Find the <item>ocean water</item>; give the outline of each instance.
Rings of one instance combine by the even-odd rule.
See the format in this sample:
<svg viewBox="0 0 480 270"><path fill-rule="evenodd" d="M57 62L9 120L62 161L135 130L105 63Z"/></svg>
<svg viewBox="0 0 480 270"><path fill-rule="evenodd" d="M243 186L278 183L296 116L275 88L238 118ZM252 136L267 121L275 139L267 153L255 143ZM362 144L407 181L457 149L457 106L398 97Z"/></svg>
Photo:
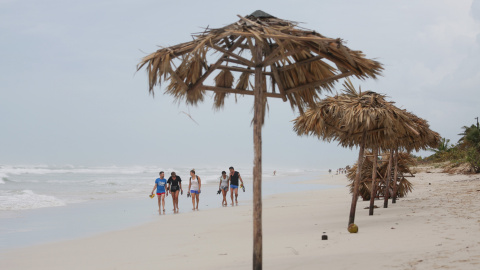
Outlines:
<svg viewBox="0 0 480 270"><path fill-rule="evenodd" d="M86 236L107 231L122 229L154 220L159 218L157 200L148 198L160 170L166 171L166 176L175 171L182 179L184 194L179 199L180 214L192 211L191 199L186 197L190 168L162 168L155 166L130 166L120 167L116 166L96 167L68 166L22 166L0 165L0 251L25 246ZM327 170L306 170L302 169L278 170L275 177L272 170L263 173L262 196L311 189L320 189L331 188L327 186L298 184L299 181L315 179L327 174ZM199 206L200 210L221 206L221 195L217 195L219 179L222 170L228 171L227 168L195 168L202 181L202 192ZM248 204L252 198L252 168L235 168L240 172L247 190L239 193L240 205ZM166 214L173 214L171 210L171 195L166 200L167 209Z"/></svg>

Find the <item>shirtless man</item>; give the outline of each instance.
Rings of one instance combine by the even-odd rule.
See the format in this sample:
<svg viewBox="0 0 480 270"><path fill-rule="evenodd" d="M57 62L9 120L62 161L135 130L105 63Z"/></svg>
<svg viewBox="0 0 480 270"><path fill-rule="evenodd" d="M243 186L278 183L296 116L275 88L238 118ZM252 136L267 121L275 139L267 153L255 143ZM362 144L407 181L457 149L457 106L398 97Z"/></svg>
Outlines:
<svg viewBox="0 0 480 270"><path fill-rule="evenodd" d="M239 185L238 184L238 180L240 180L242 185L244 184L239 172L234 170L233 166L229 168L230 172L229 178L230 188L231 198L232 204L231 202L232 207L234 205L233 200L233 195L235 192L235 202L237 206L238 204L238 199L237 201L238 195L238 189Z"/></svg>

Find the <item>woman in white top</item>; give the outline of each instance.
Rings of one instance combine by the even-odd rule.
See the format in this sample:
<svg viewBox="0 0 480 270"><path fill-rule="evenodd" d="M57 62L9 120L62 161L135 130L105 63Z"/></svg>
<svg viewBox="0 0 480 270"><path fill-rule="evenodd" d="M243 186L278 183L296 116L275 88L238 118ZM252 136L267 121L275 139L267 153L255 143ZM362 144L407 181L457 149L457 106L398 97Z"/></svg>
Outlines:
<svg viewBox="0 0 480 270"><path fill-rule="evenodd" d="M201 178L195 175L195 171L193 168L190 172L191 177L190 178L188 191L189 189L192 199L193 210L198 210L199 196L199 195L201 192ZM195 204L196 201L196 206Z"/></svg>
<svg viewBox="0 0 480 270"><path fill-rule="evenodd" d="M229 187L228 189L229 178L227 176L225 171L222 171L222 175L219 178L220 182L219 183L219 190L221 190L223 196L222 205L223 206L227 206L228 204L226 199L226 195L228 191Z"/></svg>

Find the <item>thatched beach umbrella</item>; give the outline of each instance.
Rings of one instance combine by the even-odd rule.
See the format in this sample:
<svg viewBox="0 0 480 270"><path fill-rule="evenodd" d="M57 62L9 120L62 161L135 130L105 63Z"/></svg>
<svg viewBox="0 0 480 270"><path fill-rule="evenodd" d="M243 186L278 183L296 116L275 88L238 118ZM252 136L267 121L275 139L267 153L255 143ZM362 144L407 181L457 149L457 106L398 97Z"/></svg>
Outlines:
<svg viewBox="0 0 480 270"><path fill-rule="evenodd" d="M409 153L413 150L417 151L421 150L425 150L428 148L436 148L442 137L436 132L431 130L429 125L427 121L419 117L412 113L405 110L405 112L413 123L415 129L417 130L418 134L416 137L410 137L406 136L402 137L398 137L396 140L396 147L391 150L395 152L393 164L394 164L394 175L393 179L397 180L398 174L398 149L402 148L409 152ZM397 188L396 181L394 181L392 196L392 203L396 203L397 193ZM388 208L388 195L384 199L384 208Z"/></svg>
<svg viewBox="0 0 480 270"><path fill-rule="evenodd" d="M175 97L176 101L184 101L188 104L196 104L204 100L207 91L214 91L214 107L218 109L224 106L224 100L229 94L254 95L254 114L253 123L255 156L253 173L254 183L254 244L253 265L256 270L262 267L261 190L261 129L264 119L267 98L279 98L290 103L291 107L303 113L304 107L314 105L323 91L330 91L334 83L343 77L354 76L361 79L374 78L381 73L382 68L380 63L366 58L361 51L350 50L340 39L327 38L314 31L298 28L295 22L280 19L261 11L257 11L245 17L238 16L241 20L219 29L207 29L202 33L193 36L192 41L161 49L143 58L137 69L145 68L148 72L149 90L153 93L154 87L164 81L170 81L165 92ZM212 83L206 79L216 76ZM215 55L207 57L212 51Z"/></svg>
<svg viewBox="0 0 480 270"><path fill-rule="evenodd" d="M354 190L348 225L354 222L356 205L358 198L358 189L365 148L372 149L374 158L372 189L375 188L377 150L386 150L401 147L398 138L404 138L408 141L412 140L412 145L417 145L413 142L422 138L410 116L407 112L396 107L393 102L386 101L385 96L371 91L357 92L348 78L344 84L345 89L343 94L327 98L317 103L315 107L308 110L294 120L294 129L298 135L314 135L326 141L337 140L341 146L351 148L355 146L360 146L356 179L354 185ZM370 214L373 214L373 200L370 204Z"/></svg>
<svg viewBox="0 0 480 270"><path fill-rule="evenodd" d="M404 177L412 174L410 167L416 164L416 160L409 153L402 151L397 154L397 180L390 183L387 183L388 178L384 176L391 175L391 172L389 167L394 166L395 160L395 153L393 159L390 157L392 153L383 153L382 156L382 162L378 169L378 175L382 184L389 187L388 191L393 191L393 187L397 181L400 183L397 190L396 196L403 197L413 190L413 185ZM371 196L372 169L373 165L373 154L367 150L365 154L368 157L363 161L358 194L365 200L370 200ZM351 194L353 194L354 188L354 183L356 178L357 164L355 163L347 173L347 177L351 183L348 186ZM376 196L381 195L385 196L387 190L377 190L375 194Z"/></svg>

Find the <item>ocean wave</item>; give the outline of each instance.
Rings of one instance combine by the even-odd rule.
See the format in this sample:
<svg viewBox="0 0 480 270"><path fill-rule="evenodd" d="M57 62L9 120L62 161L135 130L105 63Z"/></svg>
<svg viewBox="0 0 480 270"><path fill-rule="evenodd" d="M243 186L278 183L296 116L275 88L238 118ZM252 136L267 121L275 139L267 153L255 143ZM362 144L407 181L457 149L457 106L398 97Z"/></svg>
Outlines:
<svg viewBox="0 0 480 270"><path fill-rule="evenodd" d="M53 207L64 206L67 204L59 199L55 197L46 195L36 194L31 190L23 190L21 191L5 191L0 194L0 210L20 210L33 209L47 207Z"/></svg>
<svg viewBox="0 0 480 270"><path fill-rule="evenodd" d="M5 184L6 181L8 181L8 175L5 173L0 171L0 184ZM1 171L1 166L0 169Z"/></svg>
<svg viewBox="0 0 480 270"><path fill-rule="evenodd" d="M0 179L11 175L36 174L40 175L51 174L93 174L100 175L104 174L121 175L153 174L151 176L157 176L159 171L165 171L166 176L170 176L171 171L175 171L179 175L183 177L189 177L190 167L174 167L164 168L157 166L143 166L139 165L129 166L93 166L89 167L85 166L78 166L70 165L60 166L38 165L20 165L16 166L12 165L0 165ZM209 179L218 178L223 170L228 172L228 168L226 168L211 166L213 167L204 167L196 168L197 174L205 176ZM281 170L277 170L277 173L289 175L292 174L299 174L317 170L305 169L285 169ZM252 168L244 167L246 168L239 167L235 169L247 177L251 177L252 173ZM275 169L265 168L263 174L267 176L271 175Z"/></svg>
<svg viewBox="0 0 480 270"><path fill-rule="evenodd" d="M158 167L148 166L128 166L124 167L112 166L83 167L83 166L76 167L71 165L63 166L30 165L32 166L25 165L23 166L1 165L0 170L0 176L16 175L29 174L36 174L40 175L49 174L66 174L70 173L79 174L123 174L130 175L148 173L154 173L160 170Z"/></svg>

